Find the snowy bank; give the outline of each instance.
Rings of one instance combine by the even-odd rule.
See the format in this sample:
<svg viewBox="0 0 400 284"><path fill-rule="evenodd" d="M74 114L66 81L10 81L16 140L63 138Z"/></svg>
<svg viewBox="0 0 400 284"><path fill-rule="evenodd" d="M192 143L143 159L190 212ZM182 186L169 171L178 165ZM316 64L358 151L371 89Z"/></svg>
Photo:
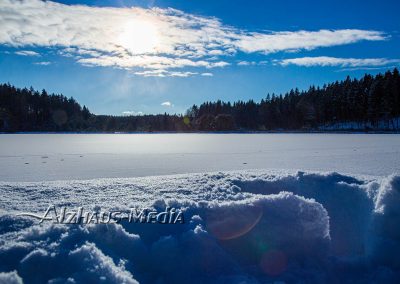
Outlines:
<svg viewBox="0 0 400 284"><path fill-rule="evenodd" d="M268 283L276 281L318 283L374 282L395 283L400 280L400 176L395 175L383 177L349 176L332 173L324 173L243 171L125 179L100 179L84 181L68 181L21 183L12 182L0 183L0 235L0 283L166 283ZM147 207L162 211L168 206L184 210L185 224L147 224L123 222L119 224L68 225L45 222L39 225L36 219L15 215L21 212L43 213L49 205L75 207L81 206L93 210L124 210L135 207Z"/></svg>

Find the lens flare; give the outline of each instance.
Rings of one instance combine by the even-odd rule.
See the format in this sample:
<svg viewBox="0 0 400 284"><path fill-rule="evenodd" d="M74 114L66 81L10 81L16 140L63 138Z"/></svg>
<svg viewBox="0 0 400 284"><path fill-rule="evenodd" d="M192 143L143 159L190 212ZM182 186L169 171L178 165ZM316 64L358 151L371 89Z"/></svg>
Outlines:
<svg viewBox="0 0 400 284"><path fill-rule="evenodd" d="M270 250L265 253L261 259L260 264L261 269L267 274L271 276L275 276L279 275L285 271L287 267L287 259L286 255L282 251L276 250Z"/></svg>
<svg viewBox="0 0 400 284"><path fill-rule="evenodd" d="M242 236L246 234L253 229L255 225L259 222L263 214L262 208L258 206L247 206L234 209L235 208L219 208L209 211L207 217L207 227L210 232L217 238L221 240L229 240L237 238Z"/></svg>

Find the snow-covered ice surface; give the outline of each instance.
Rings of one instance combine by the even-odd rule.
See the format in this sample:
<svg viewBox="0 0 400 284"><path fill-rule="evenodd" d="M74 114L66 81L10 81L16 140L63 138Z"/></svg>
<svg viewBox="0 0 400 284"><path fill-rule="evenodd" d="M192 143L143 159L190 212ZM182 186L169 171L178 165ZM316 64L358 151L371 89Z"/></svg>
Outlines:
<svg viewBox="0 0 400 284"><path fill-rule="evenodd" d="M125 135L105 134L38 134L24 134L22 135L0 135L0 181L33 181L83 179L150 176L217 171L252 169L294 169L320 171L335 171L344 173L378 175L389 175L400 169L400 135L382 134L211 134L129 134Z"/></svg>
<svg viewBox="0 0 400 284"><path fill-rule="evenodd" d="M133 165L123 175L135 175L135 169L143 168L143 177L122 178L117 175L110 178L100 178L82 166L94 165L102 174L118 165L118 159L127 155L137 163L140 157L152 156L147 153L155 142L148 137L147 146L116 142L115 156L103 161L109 165L96 165L94 157L89 164L80 161L100 151L102 140L97 143L77 141L99 136L65 137L69 144L54 136L46 143L34 136L24 142L8 135L8 151L1 147L1 162L0 203L0 283L123 283L400 283L400 211L399 138L395 135L344 135L342 139L335 135L309 135L313 137L280 134L270 138L259 135L216 135L209 138L199 135L197 155L208 161L197 167L188 168L187 173L202 169L203 173L183 174L184 170L173 163L186 160L185 167L202 160L193 153L186 159L177 160L178 153L187 153L195 147L178 142L154 148L154 154L160 154L159 167L165 170L163 162L172 164L173 171L181 170L182 174L153 177L156 159ZM46 221L41 224L34 218L16 215L22 212L30 212L42 215L49 205L97 211L127 210L148 207L161 212L168 206L183 210L185 224L146 224L123 222L119 224L64 225ZM15 159L27 160L31 169L45 181L39 181L17 162L9 164ZM223 145L203 145L207 140L229 139L234 142ZM68 166L55 167L57 158L74 156ZM280 167L306 169L302 171L271 169ZM181 139L195 143L196 134ZM46 179L45 172L53 170L54 175ZM221 166L221 171L214 171L214 162ZM61 168L72 172L60 174ZM245 170L248 165L253 168L259 170ZM352 174L337 174L333 170ZM228 171L230 163L235 171ZM42 168L42 160L48 160ZM310 171L315 168L326 171ZM29 150L21 147L25 143ZM4 144L4 135L0 140Z"/></svg>

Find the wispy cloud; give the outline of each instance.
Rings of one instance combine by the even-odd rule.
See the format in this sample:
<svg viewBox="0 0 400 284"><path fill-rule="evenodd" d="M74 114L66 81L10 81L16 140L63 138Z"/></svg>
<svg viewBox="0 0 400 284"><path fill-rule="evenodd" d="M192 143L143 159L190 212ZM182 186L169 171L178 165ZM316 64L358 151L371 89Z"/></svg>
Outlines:
<svg viewBox="0 0 400 284"><path fill-rule="evenodd" d="M33 63L36 65L40 65L45 66L53 64L49 61L42 61L41 62L37 62Z"/></svg>
<svg viewBox="0 0 400 284"><path fill-rule="evenodd" d="M149 9L136 7L127 8L95 7L80 5L67 5L50 1L28 0L2 0L0 7L0 44L21 48L32 46L57 48L60 55L73 58L79 63L86 66L105 66L132 70L136 75L164 77L168 76L185 77L204 73L177 69L211 69L230 65L233 57L237 52L267 54L281 51L290 52L355 43L361 41L376 41L388 39L388 35L380 31L352 29L305 31L254 32L225 25L217 18L199 16L172 9L153 8Z"/></svg>
<svg viewBox="0 0 400 284"><path fill-rule="evenodd" d="M237 65L242 66L247 66L256 65L256 62L254 61L239 61L237 64Z"/></svg>
<svg viewBox="0 0 400 284"><path fill-rule="evenodd" d="M213 77L213 73L205 72L206 73L202 73L199 75L206 77Z"/></svg>
<svg viewBox="0 0 400 284"><path fill-rule="evenodd" d="M350 71L365 70L363 71L367 70L371 71L372 70L384 70L393 69L399 66L395 65L384 65L386 66L374 67L357 67L343 68L339 68L341 69L334 71L337 72L346 72Z"/></svg>
<svg viewBox="0 0 400 284"><path fill-rule="evenodd" d="M171 107L174 106L170 101L166 101L162 103L161 102L161 106Z"/></svg>
<svg viewBox="0 0 400 284"><path fill-rule="evenodd" d="M184 78L200 74L198 72L182 71L184 72L178 71L171 71L160 69L156 69L154 70L149 70L134 72L133 74L140 76L149 77L182 77Z"/></svg>
<svg viewBox="0 0 400 284"><path fill-rule="evenodd" d="M295 58L279 60L275 60L275 63L284 66L293 65L309 67L316 66L329 66L352 67L373 67L384 66L392 64L396 64L400 63L400 59L375 58L340 58L334 57L320 56L318 57L307 57Z"/></svg>
<svg viewBox="0 0 400 284"><path fill-rule="evenodd" d="M267 61L258 61L260 62L252 61L241 61L237 62L237 65L240 66L252 66L261 65L265 65L269 62Z"/></svg>
<svg viewBox="0 0 400 284"><path fill-rule="evenodd" d="M40 54L34 51L26 50L19 50L15 52L15 54L23 56L34 56L39 57L40 55Z"/></svg>
<svg viewBox="0 0 400 284"><path fill-rule="evenodd" d="M282 51L290 51L311 50L322 47L328 47L349 44L365 40L370 41L375 41L384 40L388 37L380 31L376 31L353 29L344 29L340 30L329 30L309 31L299 30L301 31L289 32L255 33L250 33L240 36L236 44L241 51L250 52L257 52L270 53Z"/></svg>

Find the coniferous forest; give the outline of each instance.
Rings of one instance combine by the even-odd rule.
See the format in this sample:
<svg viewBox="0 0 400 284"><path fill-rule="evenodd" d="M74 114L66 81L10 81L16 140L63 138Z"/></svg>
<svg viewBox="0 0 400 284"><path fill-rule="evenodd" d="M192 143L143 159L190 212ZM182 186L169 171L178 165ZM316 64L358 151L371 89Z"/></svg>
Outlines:
<svg viewBox="0 0 400 284"><path fill-rule="evenodd" d="M188 109L185 115L172 115L166 114L130 116L93 115L86 106L81 106L75 99L57 94L49 94L44 90L40 92L30 88L19 89L9 84L0 84L0 132L7 132L151 132L168 131L172 132L209 131L303 131L326 130L340 130L343 125L350 125L346 130L400 130L400 77L398 69L373 76L367 74L360 79L352 79L348 77L342 81L337 81L321 87L312 86L307 90L301 91L295 89L283 94L269 94L259 102L250 101L224 102L220 101L203 103L199 106L195 105Z"/></svg>

